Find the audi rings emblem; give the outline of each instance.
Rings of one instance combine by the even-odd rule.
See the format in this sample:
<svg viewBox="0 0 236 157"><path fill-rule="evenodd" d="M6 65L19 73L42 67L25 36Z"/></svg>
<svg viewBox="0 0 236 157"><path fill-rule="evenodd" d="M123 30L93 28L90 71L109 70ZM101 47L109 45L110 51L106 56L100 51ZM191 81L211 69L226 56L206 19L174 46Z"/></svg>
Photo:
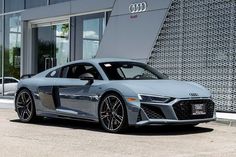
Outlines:
<svg viewBox="0 0 236 157"><path fill-rule="evenodd" d="M146 2L142 2L140 3L136 3L130 4L129 9L130 13L134 14L132 13L138 13L145 12L147 9L147 3Z"/></svg>

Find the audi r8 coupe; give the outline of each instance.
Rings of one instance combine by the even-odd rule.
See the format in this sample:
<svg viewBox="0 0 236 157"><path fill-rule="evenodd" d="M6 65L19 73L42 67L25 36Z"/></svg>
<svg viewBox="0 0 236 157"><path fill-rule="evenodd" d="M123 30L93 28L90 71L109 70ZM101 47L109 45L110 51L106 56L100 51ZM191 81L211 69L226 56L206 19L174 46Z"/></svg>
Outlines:
<svg viewBox="0 0 236 157"><path fill-rule="evenodd" d="M172 80L167 79L166 75L160 73L155 69L143 63L131 60L121 59L103 59L98 59L82 60L71 62L62 66L55 67L40 73L30 78L21 79L18 84L17 91L15 97L15 110L22 122L31 122L38 117L47 117L85 120L99 122L106 131L115 133L122 131L129 126L133 125L137 126L148 125L179 124L180 125L196 125L203 122L207 122L215 120L215 115L214 102L212 101L210 92L198 83Z"/></svg>

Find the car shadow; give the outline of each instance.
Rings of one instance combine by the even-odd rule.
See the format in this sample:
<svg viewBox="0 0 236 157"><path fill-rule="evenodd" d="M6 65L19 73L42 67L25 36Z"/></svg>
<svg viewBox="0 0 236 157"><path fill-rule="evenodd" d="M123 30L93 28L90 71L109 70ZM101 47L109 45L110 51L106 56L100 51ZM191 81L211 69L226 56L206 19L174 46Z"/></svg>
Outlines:
<svg viewBox="0 0 236 157"><path fill-rule="evenodd" d="M180 135L193 134L197 134L209 132L212 132L214 129L206 127L196 126L194 127L177 125L177 126L174 125L170 126L165 125L161 126L150 126L134 127L130 127L124 132L120 134L123 135L144 136L171 136ZM33 123L24 123L17 119L10 120L10 122L18 123L22 123L28 125L39 125L44 126L63 127L73 129L78 129L87 130L106 133L105 132L98 123L82 121L70 120L64 119L46 118L42 118Z"/></svg>
<svg viewBox="0 0 236 157"><path fill-rule="evenodd" d="M197 134L209 132L211 132L215 129L211 128L198 126L192 127L194 126L190 126L172 125L163 125L161 126L148 126L136 127L132 127L128 130L126 134L128 135L132 135L137 136L137 135L142 136L162 136L169 136L182 135L193 134Z"/></svg>

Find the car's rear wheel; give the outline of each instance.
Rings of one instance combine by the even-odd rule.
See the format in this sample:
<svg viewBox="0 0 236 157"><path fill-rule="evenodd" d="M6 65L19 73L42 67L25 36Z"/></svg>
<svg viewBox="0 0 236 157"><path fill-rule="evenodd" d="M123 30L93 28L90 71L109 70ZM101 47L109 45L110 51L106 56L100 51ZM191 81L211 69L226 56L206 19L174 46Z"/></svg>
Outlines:
<svg viewBox="0 0 236 157"><path fill-rule="evenodd" d="M102 126L105 130L109 132L116 133L123 131L127 128L128 124L127 119L127 113L125 104L122 98L118 94L112 93L114 94L109 94L104 97L101 102L99 109L99 119Z"/></svg>
<svg viewBox="0 0 236 157"><path fill-rule="evenodd" d="M31 121L35 120L36 116L35 110L35 106L33 98L29 90L25 89L24 89L20 91L16 98L15 104L16 110L17 113L20 120L20 121L25 122L33 122Z"/></svg>

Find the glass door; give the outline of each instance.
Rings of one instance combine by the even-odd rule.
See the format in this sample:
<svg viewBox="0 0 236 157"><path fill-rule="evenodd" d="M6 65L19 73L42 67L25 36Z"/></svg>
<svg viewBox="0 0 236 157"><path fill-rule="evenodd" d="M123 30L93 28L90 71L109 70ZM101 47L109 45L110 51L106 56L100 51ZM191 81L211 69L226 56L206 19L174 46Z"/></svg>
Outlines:
<svg viewBox="0 0 236 157"><path fill-rule="evenodd" d="M36 67L35 71L38 73L55 66L64 64L69 61L69 22L67 21L59 21L61 22L46 23L34 25L33 29L33 49L35 56L35 61Z"/></svg>

